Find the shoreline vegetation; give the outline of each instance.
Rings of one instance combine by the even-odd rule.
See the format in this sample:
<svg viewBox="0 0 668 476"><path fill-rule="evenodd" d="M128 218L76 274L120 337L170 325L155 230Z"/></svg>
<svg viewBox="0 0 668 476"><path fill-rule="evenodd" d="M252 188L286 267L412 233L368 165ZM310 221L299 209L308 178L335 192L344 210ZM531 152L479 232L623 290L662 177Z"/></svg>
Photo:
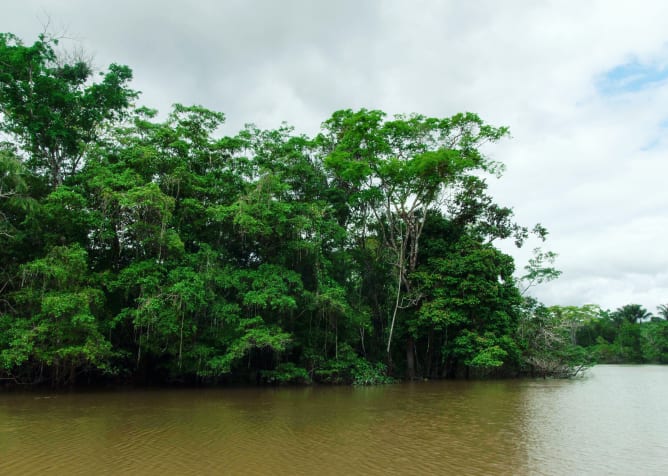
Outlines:
<svg viewBox="0 0 668 476"><path fill-rule="evenodd" d="M515 222L512 209L496 203L487 192L487 180L501 177L503 166L484 153L509 135L508 128L491 126L471 112L440 118L415 114L390 117L378 110L335 111L314 136L299 134L286 124L269 131L250 125L231 137L219 134L225 115L199 106L175 105L166 120L158 121L157 111L135 105L140 93L131 89L132 70L114 63L98 75L87 60L62 51L57 38L44 34L29 46L7 32L0 39L0 384L62 386L114 383L202 385L233 384L321 383L370 385L400 380L451 378L568 377L597 362L668 362L668 313L663 305L655 318L639 305L628 305L611 313L592 305L547 307L525 294L531 287L558 277L554 253L537 248L518 279L514 260L494 245L510 239L519 247L531 240L545 241L548 233L542 225L525 226Z"/></svg>

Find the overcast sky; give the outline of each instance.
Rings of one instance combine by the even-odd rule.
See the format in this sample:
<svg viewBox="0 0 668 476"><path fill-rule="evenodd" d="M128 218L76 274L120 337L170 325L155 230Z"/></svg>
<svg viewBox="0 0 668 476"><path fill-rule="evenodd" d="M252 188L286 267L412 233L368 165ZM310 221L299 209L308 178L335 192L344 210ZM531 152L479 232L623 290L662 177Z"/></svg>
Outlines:
<svg viewBox="0 0 668 476"><path fill-rule="evenodd" d="M334 111L343 108L378 108L392 114L416 112L441 117L464 111L476 112L490 124L510 126L512 138L486 151L508 167L503 179L489 183L498 203L513 207L519 222L529 225L540 221L551 233L544 248L557 252L562 278L532 291L547 304L580 305L592 302L611 309L630 303L640 303L653 312L668 301L668 187L664 186L668 176L668 3L664 0L444 1L250 0L157 1L95 0L3 0L0 31L13 32L30 44L50 17L51 31L65 33L94 56L94 63L102 69L112 62L130 65L135 73L134 87L142 91L142 104L167 112L172 103L199 104L227 114L226 133L233 134L248 121L269 129L285 121L310 134ZM526 264L527 254L505 247L517 257L518 269Z"/></svg>

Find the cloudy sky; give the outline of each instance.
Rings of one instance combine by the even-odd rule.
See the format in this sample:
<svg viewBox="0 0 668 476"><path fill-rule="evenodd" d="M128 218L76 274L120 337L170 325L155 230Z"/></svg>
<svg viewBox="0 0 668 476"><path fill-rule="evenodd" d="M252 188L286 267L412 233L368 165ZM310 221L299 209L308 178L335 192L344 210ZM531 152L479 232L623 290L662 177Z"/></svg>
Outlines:
<svg viewBox="0 0 668 476"><path fill-rule="evenodd" d="M92 55L100 69L112 62L131 65L144 104L166 112L172 103L198 104L227 113L226 133L233 134L246 122L272 128L285 121L310 134L334 111L343 108L377 108L393 114L415 112L442 117L465 111L475 112L494 125L509 125L513 137L486 151L508 167L503 179L490 183L498 202L513 207L521 224L543 223L551 233L544 248L557 252L562 278L532 291L547 304L580 305L593 302L610 309L636 302L652 310L668 301L668 190L664 184L668 175L668 2L635 0L412 1L392 0L229 0L175 1L26 0L3 3L0 30L15 33L27 43L33 41L49 18L52 32L64 32ZM526 250L514 253L521 269L528 256Z"/></svg>

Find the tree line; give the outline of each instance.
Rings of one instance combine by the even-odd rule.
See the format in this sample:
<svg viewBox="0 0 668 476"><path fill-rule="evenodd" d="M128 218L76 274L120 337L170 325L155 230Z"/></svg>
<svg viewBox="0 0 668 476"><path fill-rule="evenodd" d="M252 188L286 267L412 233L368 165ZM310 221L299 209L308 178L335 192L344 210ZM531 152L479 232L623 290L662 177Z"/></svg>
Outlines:
<svg viewBox="0 0 668 476"><path fill-rule="evenodd" d="M268 131L249 125L231 137L219 133L226 116L200 106L175 105L165 120L158 120L157 111L135 105L140 93L131 89L132 69L115 63L97 75L87 61L58 53L58 40L43 34L31 46L10 33L0 34L0 263L0 378L7 382L64 385L84 382L201 383L236 382L318 382L370 384L408 378L571 374L592 360L590 355L565 336L563 322L556 323L555 312L524 296L525 287L556 277L552 253L537 251L518 282L513 259L494 245L509 238L521 247L532 234L544 240L548 232L539 224L529 228L516 223L511 209L497 204L487 192L487 177L501 176L502 166L482 152L508 134L507 128L491 126L470 112L439 119L416 114L389 117L380 110L343 110L333 113L314 136L299 134L286 124Z"/></svg>

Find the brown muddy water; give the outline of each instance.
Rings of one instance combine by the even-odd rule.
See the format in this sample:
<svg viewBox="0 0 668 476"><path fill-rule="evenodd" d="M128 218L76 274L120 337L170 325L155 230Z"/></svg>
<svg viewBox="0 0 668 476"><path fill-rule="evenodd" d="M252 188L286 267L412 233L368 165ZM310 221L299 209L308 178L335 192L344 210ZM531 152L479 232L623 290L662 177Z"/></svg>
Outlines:
<svg viewBox="0 0 668 476"><path fill-rule="evenodd" d="M455 382L429 382L361 388L337 387L161 390L66 393L0 393L0 475L146 474L155 475L249 474L254 475L343 474L456 474L635 475L668 474L668 366L597 366L583 378L572 380L526 380Z"/></svg>

